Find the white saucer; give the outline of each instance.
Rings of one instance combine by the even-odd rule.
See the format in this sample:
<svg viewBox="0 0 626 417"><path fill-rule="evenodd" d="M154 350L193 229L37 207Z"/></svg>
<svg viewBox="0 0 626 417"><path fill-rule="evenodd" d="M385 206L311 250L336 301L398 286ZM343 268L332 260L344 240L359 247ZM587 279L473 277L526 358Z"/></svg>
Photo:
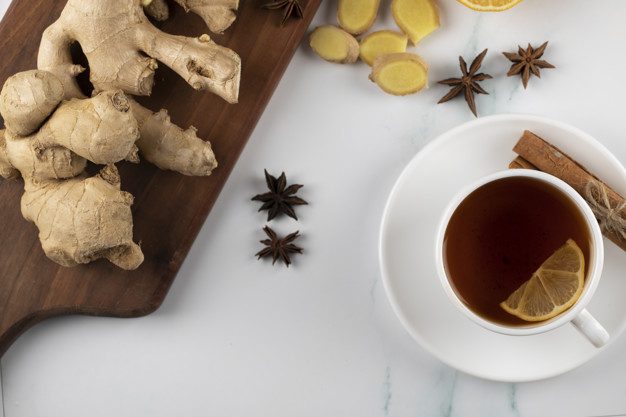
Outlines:
<svg viewBox="0 0 626 417"><path fill-rule="evenodd" d="M493 333L473 323L454 307L447 297L438 279L435 267L434 248L436 229L445 206L459 188L486 174L507 168L510 161L516 156L512 149L524 130L528 129L566 152L622 195L626 195L626 170L609 151L589 135L569 125L539 117L526 115L496 115L475 120L456 127L432 141L417 154L403 171L392 190L383 215L380 234L379 251L383 283L393 308L406 329L426 350L446 364L466 373L486 379L511 382L531 381L555 376L573 369L589 360L602 351L594 346L569 324L555 330L535 336L509 336ZM613 340L626 328L626 304L622 301L626 290L626 254L605 237L605 261L603 277L588 310L605 326Z"/></svg>

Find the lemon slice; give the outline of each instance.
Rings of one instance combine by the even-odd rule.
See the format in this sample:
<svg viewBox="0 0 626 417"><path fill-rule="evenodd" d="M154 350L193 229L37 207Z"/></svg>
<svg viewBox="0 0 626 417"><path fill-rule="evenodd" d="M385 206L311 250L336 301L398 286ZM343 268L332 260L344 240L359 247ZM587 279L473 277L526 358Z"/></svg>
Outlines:
<svg viewBox="0 0 626 417"><path fill-rule="evenodd" d="M474 10L483 11L501 11L506 10L512 7L523 0L456 0L464 5Z"/></svg>
<svg viewBox="0 0 626 417"><path fill-rule="evenodd" d="M556 316L573 305L581 295L583 289L585 261L582 251L573 239L568 239L564 245L558 249L533 273L532 277L512 293L500 306L506 311L526 321L540 321L549 319Z"/></svg>

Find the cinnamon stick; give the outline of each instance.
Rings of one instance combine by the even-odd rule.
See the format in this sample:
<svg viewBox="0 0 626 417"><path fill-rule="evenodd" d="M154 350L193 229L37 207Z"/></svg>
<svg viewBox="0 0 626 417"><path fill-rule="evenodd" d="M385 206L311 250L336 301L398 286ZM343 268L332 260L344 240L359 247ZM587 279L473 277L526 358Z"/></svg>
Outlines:
<svg viewBox="0 0 626 417"><path fill-rule="evenodd" d="M509 166L515 168L537 169L560 178L571 186L587 201L599 222L604 235L624 250L626 250L626 200L578 162L556 147L526 129L512 150L520 155L514 159Z"/></svg>
<svg viewBox="0 0 626 417"><path fill-rule="evenodd" d="M538 168L532 164L522 157L518 156L514 159L513 159L509 165L509 168L526 169L531 169L538 170Z"/></svg>

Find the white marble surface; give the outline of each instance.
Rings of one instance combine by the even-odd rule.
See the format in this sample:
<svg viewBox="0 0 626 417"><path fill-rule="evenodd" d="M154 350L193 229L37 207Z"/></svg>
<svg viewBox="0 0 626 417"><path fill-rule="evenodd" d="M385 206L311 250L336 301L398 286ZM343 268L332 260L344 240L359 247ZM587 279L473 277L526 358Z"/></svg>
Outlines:
<svg viewBox="0 0 626 417"><path fill-rule="evenodd" d="M525 0L507 12L492 14L471 11L454 0L437 0L441 11L441 27L411 51L421 54L430 64L430 88L416 95L400 98L386 95L367 79L369 68L361 62L348 67L326 63L312 53L306 42L302 43L180 271L161 308L147 317L132 319L66 317L44 321L23 334L2 359L5 416L323 416L585 416L626 414L626 335L620 335L601 354L575 370L547 380L517 384L489 381L466 375L439 362L412 339L398 321L384 292L379 271L377 246L380 221L387 196L402 169L423 146L448 129L474 118L462 99L435 104L449 90L435 81L458 75L458 55L469 61L484 48L490 48L482 69L495 77L481 84L491 94L476 97L479 116L501 113L532 113L570 123L594 136L622 161L626 161L626 127L624 121L626 85L623 81L626 2L619 0L596 2L577 0ZM299 194L311 204L297 208L300 220L284 219L270 223L280 235L300 229L303 252L289 269L255 259L266 218L249 198L264 189L263 168L275 174L285 171L289 181L304 184ZM549 39L545 58L558 68L543 70L541 79L532 78L524 91L519 78L505 77L510 64L500 53L530 42L536 46ZM312 26L335 22L336 0L324 0ZM383 0L377 28L395 29L389 10L389 0Z"/></svg>

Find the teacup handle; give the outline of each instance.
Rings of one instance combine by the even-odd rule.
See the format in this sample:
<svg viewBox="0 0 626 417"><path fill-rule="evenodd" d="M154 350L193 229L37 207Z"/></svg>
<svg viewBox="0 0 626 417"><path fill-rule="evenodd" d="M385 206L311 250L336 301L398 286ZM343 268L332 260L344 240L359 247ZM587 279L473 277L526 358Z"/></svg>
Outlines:
<svg viewBox="0 0 626 417"><path fill-rule="evenodd" d="M572 321L572 324L595 346L599 348L606 344L610 337L609 333L604 328L588 311L587 309L583 309Z"/></svg>

